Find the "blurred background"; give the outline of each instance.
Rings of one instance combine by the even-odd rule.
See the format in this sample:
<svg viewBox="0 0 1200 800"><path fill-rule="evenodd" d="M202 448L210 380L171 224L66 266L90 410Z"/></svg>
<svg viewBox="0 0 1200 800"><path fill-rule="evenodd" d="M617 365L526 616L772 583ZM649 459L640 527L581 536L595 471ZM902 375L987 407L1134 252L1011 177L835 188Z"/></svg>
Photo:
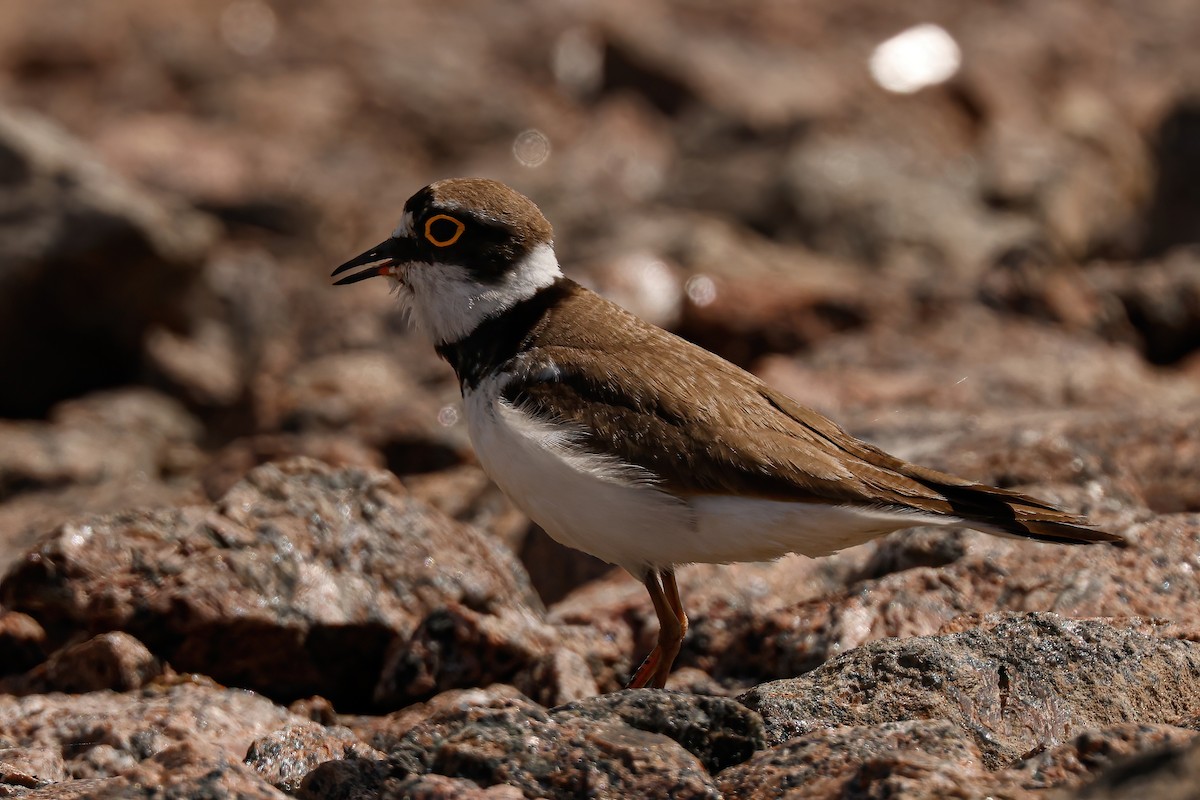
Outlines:
<svg viewBox="0 0 1200 800"><path fill-rule="evenodd" d="M410 2L234 0L46 0L0 4L0 564L7 564L40 532L70 516L136 506L177 505L217 498L252 465L300 453L336 464L386 465L429 502L504 537L522 557L547 602L602 568L582 557L569 562L509 507L472 463L451 371L409 333L381 284L331 289L329 270L390 233L406 198L429 181L452 176L496 177L534 198L552 221L566 272L647 318L750 368L861 434L927 462L1007 485L1056 481L1076 507L1115 498L1158 511L1200 510L1196 413L1200 374L1200 9L1196 0L1026 0L878 2L859 0L570 0Z"/></svg>

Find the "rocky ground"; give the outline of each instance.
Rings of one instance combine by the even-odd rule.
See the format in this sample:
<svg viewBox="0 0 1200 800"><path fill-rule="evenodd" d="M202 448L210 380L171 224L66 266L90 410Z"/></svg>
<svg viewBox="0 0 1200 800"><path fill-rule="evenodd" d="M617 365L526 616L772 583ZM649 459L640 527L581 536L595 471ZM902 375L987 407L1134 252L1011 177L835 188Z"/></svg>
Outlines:
<svg viewBox="0 0 1200 800"><path fill-rule="evenodd" d="M1200 793L1200 54L1200 14L1194 0L880 4L863 0L456 3L49 0L0 7L0 568L0 795L40 797L563 798L966 797L1185 798ZM733 359L862 436L912 460L1057 501L1128 537L1131 548L1059 548L950 529L906 531L825 559L682 568L679 580L693 623L668 692L619 690L656 634L648 597L632 578L554 544L510 506L475 465L451 373L407 328L381 285L330 288L329 269L390 232L405 198L430 179L480 174L508 181L543 205L568 273L643 315ZM962 67L950 81L908 96L883 91L866 68L874 47L910 25L942 24L962 47Z"/></svg>

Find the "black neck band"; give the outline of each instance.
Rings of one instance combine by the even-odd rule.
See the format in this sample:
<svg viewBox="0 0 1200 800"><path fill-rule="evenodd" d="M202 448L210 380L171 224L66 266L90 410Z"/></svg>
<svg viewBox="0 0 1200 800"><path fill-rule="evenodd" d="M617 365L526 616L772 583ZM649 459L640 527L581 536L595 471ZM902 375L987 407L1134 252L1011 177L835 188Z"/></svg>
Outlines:
<svg viewBox="0 0 1200 800"><path fill-rule="evenodd" d="M437 345L436 350L454 369L463 391L475 388L481 381L515 356L523 348L551 308L572 291L572 282L560 276L551 284L541 289L531 297L520 302L496 316L482 322L470 334L454 342Z"/></svg>

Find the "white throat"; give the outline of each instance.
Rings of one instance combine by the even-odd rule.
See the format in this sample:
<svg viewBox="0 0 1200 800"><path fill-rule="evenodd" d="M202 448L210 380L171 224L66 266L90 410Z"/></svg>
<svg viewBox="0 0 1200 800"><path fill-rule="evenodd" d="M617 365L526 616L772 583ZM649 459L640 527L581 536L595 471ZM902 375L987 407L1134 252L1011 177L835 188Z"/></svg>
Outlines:
<svg viewBox="0 0 1200 800"><path fill-rule="evenodd" d="M480 284L464 267L447 264L412 264L407 267L399 291L402 303L409 311L415 326L435 344L454 342L471 333L482 322L501 313L536 294L539 290L552 284L562 273L551 244L543 244L536 247L497 283L488 285Z"/></svg>

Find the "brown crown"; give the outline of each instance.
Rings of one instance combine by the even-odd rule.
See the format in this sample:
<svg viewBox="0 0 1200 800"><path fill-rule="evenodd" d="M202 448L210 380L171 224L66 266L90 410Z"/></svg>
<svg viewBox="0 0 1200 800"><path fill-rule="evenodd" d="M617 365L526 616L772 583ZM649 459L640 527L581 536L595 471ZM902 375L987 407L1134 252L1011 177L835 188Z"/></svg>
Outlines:
<svg viewBox="0 0 1200 800"><path fill-rule="evenodd" d="M480 220L499 224L506 228L524 245L532 246L553 241L553 229L536 205L530 199L500 182L488 179L468 178L457 178L439 181L429 185L410 198L405 208L419 218L423 210L448 211L468 214Z"/></svg>

